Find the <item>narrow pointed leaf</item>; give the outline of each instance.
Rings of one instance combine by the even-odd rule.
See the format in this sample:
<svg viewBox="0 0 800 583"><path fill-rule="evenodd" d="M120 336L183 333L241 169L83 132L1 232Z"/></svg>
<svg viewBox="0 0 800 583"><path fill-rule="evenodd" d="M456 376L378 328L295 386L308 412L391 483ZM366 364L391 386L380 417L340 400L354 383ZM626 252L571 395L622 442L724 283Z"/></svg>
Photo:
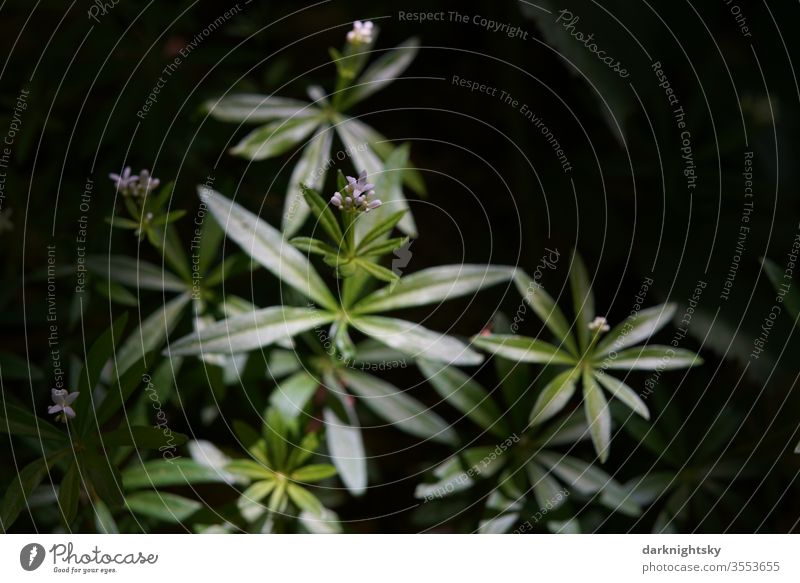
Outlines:
<svg viewBox="0 0 800 583"><path fill-rule="evenodd" d="M378 91L398 78L415 58L419 47L419 41L415 38L409 38L371 64L357 80L353 87L348 91L343 101L342 110L346 109Z"/></svg>
<svg viewBox="0 0 800 583"><path fill-rule="evenodd" d="M572 259L572 263L569 276L571 290L573 298L573 305L575 317L575 324L580 345L583 349L588 345L589 339L589 325L595 314L594 296L591 287L591 280L582 259L579 254L575 252Z"/></svg>
<svg viewBox="0 0 800 583"><path fill-rule="evenodd" d="M326 408L323 413L326 429L327 441L331 456L341 478L347 488L353 495L358 496L365 492L367 483L366 457L360 427L340 420L332 410Z"/></svg>
<svg viewBox="0 0 800 583"><path fill-rule="evenodd" d="M302 192L305 200L314 215L318 220L320 225L327 234L335 243L340 244L343 239L343 234L338 221L329 204L312 188L305 185L301 185Z"/></svg>
<svg viewBox="0 0 800 583"><path fill-rule="evenodd" d="M172 523L181 523L204 506L198 501L174 494L156 491L144 491L131 494L126 497L126 505L134 513Z"/></svg>
<svg viewBox="0 0 800 583"><path fill-rule="evenodd" d="M517 288L526 303L530 305L536 315L555 336L558 341L563 343L570 352L577 354L577 345L570 329L570 325L563 313L551 296L542 288L540 284L523 271L518 270L514 279Z"/></svg>
<svg viewBox="0 0 800 583"><path fill-rule="evenodd" d="M514 276L515 268L511 267L480 265L447 265L423 270L401 278L395 285L382 288L358 302L355 309L360 313L371 313L436 303L473 293L486 287L510 280Z"/></svg>
<svg viewBox="0 0 800 583"><path fill-rule="evenodd" d="M425 360L419 360L417 364L422 372L437 392L453 406L480 426L498 436L505 437L510 433L502 413L485 389L478 382L455 367L444 366Z"/></svg>
<svg viewBox="0 0 800 583"><path fill-rule="evenodd" d="M474 345L491 353L519 362L528 362L546 364L577 364L576 358L549 343L532 338L513 335L495 335L475 336L472 340Z"/></svg>
<svg viewBox="0 0 800 583"><path fill-rule="evenodd" d="M413 357L420 357L449 364L471 365L482 363L483 357L459 340L450 336L431 331L415 323L397 319L373 316L355 317L350 324L363 333L393 348L400 350Z"/></svg>
<svg viewBox="0 0 800 583"><path fill-rule="evenodd" d="M136 258L116 255L108 256L88 256L87 261L87 266L90 271L107 279L123 285L140 289L171 291L184 291L188 288L185 283L176 276L160 266Z"/></svg>
<svg viewBox="0 0 800 583"><path fill-rule="evenodd" d="M310 210L304 198L300 185L305 184L311 188L318 190L324 186L329 164L329 158L333 135L331 128L328 124L323 124L305 147L302 154L292 172L284 204L282 223L282 229L285 237L291 237L304 223Z"/></svg>
<svg viewBox="0 0 800 583"><path fill-rule="evenodd" d="M672 348L668 346L650 345L641 347L630 348L606 357L598 357L595 361L595 365L600 369L645 370L666 370L681 369L701 365L703 362L702 358L689 350Z"/></svg>
<svg viewBox="0 0 800 583"><path fill-rule="evenodd" d="M232 122L259 123L281 119L303 117L319 116L320 110L303 101L281 97L253 94L236 94L205 102L204 107L208 114L218 120Z"/></svg>
<svg viewBox="0 0 800 583"><path fill-rule="evenodd" d="M595 373L596 380L612 394L629 408L645 419L649 419L649 412L647 406L638 394L631 388L622 381L604 373Z"/></svg>
<svg viewBox="0 0 800 583"><path fill-rule="evenodd" d="M246 136L231 150L231 154L251 160L262 160L280 155L303 141L319 126L321 121L321 117L313 117L309 118L298 118L286 120L281 119L260 127L254 130Z"/></svg>
<svg viewBox="0 0 800 583"><path fill-rule="evenodd" d="M319 386L319 382L309 373L303 370L283 381L274 389L270 397L270 405L278 409L287 419L295 418L300 414Z"/></svg>
<svg viewBox="0 0 800 583"><path fill-rule="evenodd" d="M283 307L279 306L259 310L222 320L182 338L168 346L167 353L172 356L211 353L234 354L269 345L302 332L331 322L335 317L330 313L310 308Z"/></svg>
<svg viewBox="0 0 800 583"><path fill-rule="evenodd" d="M429 408L391 384L371 375L343 368L341 375L348 388L361 397L361 402L382 418L390 422L402 430L415 436L447 444L454 445L458 443L457 435L447 422Z"/></svg>
<svg viewBox="0 0 800 583"><path fill-rule="evenodd" d="M542 452L537 457L537 462L550 469L554 474L581 494L588 495L596 493L603 489L611 479L607 473L595 466L573 457L547 452Z"/></svg>
<svg viewBox="0 0 800 583"><path fill-rule="evenodd" d="M583 382L584 407L593 444L601 462L605 462L609 453L611 434L611 414L606 400L601 389L597 384L591 372L584 370Z"/></svg>
<svg viewBox="0 0 800 583"><path fill-rule="evenodd" d="M580 373L575 369L570 369L558 375L551 381L547 385L540 394L531 412L530 419L530 424L539 424L549 419L563 409L572 397L575 391L577 377Z"/></svg>
<svg viewBox="0 0 800 583"><path fill-rule="evenodd" d="M613 351L619 351L626 347L635 345L649 338L668 323L675 314L676 306L672 304L664 304L636 312L611 330L597 345L595 352L596 356L605 355Z"/></svg>
<svg viewBox="0 0 800 583"><path fill-rule="evenodd" d="M207 196L207 203L215 218L230 237L248 254L288 285L327 308L335 310L337 303L330 291L304 255L285 241L280 232L252 213L218 193L202 189Z"/></svg>

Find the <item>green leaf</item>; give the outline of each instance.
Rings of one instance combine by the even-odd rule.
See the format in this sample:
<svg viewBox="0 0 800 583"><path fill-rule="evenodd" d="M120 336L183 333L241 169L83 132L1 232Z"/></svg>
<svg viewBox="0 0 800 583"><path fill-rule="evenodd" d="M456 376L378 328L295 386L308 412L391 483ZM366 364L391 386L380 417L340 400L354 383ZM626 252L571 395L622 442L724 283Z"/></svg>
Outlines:
<svg viewBox="0 0 800 583"><path fill-rule="evenodd" d="M503 414L483 387L471 377L454 367L443 366L420 358L416 363L425 377L439 394L458 410L483 428L500 437L506 437L509 433L509 429L504 419Z"/></svg>
<svg viewBox="0 0 800 583"><path fill-rule="evenodd" d="M514 361L547 364L568 364L572 365L577 364L577 359L571 355L546 342L529 337L510 335L480 335L473 337L472 341L474 345L496 355L504 357Z"/></svg>
<svg viewBox="0 0 800 583"><path fill-rule="evenodd" d="M395 273L369 260L363 259L355 259L353 263L377 279L386 282L392 283L396 282L399 278Z"/></svg>
<svg viewBox="0 0 800 583"><path fill-rule="evenodd" d="M322 503L312 494L308 490L293 483L289 483L287 489L288 494L294 504L300 509L315 515L321 515L323 508Z"/></svg>
<svg viewBox="0 0 800 583"><path fill-rule="evenodd" d="M784 304L791 317L795 320L795 325L800 315L800 292L788 273L774 262L767 258L762 258L763 267L770 281L777 292L782 292L786 295L781 295ZM785 287L787 285L791 286L787 291Z"/></svg>
<svg viewBox="0 0 800 583"><path fill-rule="evenodd" d="M580 347L583 349L587 347L589 342L589 325L595 314L594 298L591 287L591 281L582 259L576 250L573 256L569 276L570 284L573 300L573 305L575 317L575 324Z"/></svg>
<svg viewBox="0 0 800 583"><path fill-rule="evenodd" d="M301 251L308 253L314 253L322 255L333 255L335 258L340 253L335 249L321 240L307 237L294 237L289 242Z"/></svg>
<svg viewBox="0 0 800 583"><path fill-rule="evenodd" d="M119 534L119 529L108 507L100 500L94 500L93 504L95 527L98 534Z"/></svg>
<svg viewBox="0 0 800 583"><path fill-rule="evenodd" d="M634 345L649 338L668 323L674 316L676 309L675 304L664 304L636 312L611 330L597 345L594 352L595 357L607 355L613 351L619 351L624 348Z"/></svg>
<svg viewBox="0 0 800 583"><path fill-rule="evenodd" d="M320 225L335 243L341 244L343 240L343 234L337 219L331 209L329 204L313 189L301 183L301 188L305 200L310 208L312 213L318 220Z"/></svg>
<svg viewBox="0 0 800 583"><path fill-rule="evenodd" d="M320 110L303 101L281 97L253 94L234 94L205 102L204 109L210 116L221 121L232 122L257 123L289 118L293 119L320 115Z"/></svg>
<svg viewBox="0 0 800 583"><path fill-rule="evenodd" d="M344 368L340 374L347 387L362 398L362 402L379 416L406 432L419 437L455 446L458 442L458 438L454 430L440 417L429 408L396 387L374 376Z"/></svg>
<svg viewBox="0 0 800 583"><path fill-rule="evenodd" d="M122 473L123 484L126 490L130 490L142 488L155 488L165 486L184 486L202 483L212 483L227 482L227 476L214 468L197 462L191 459L181 457L174 459L155 459L125 469Z"/></svg>
<svg viewBox="0 0 800 583"><path fill-rule="evenodd" d="M42 380L44 376L41 369L27 360L9 352L0 351L0 375L4 381L13 380L29 380L38 381Z"/></svg>
<svg viewBox="0 0 800 583"><path fill-rule="evenodd" d="M353 414L350 421L342 421L331 409L326 408L323 412L326 429L327 442L333 462L337 469L340 477L347 488L353 496L360 496L366 491L367 479L366 456L360 429L357 425L357 420Z"/></svg>
<svg viewBox="0 0 800 583"><path fill-rule="evenodd" d="M254 311L217 322L182 338L169 346L166 351L170 356L209 353L239 353L244 352L290 338L299 333L331 322L334 318L333 314L313 308L302 308L277 306Z"/></svg>
<svg viewBox="0 0 800 583"><path fill-rule="evenodd" d="M105 446L123 447L129 446L141 449L150 449L171 448L185 444L189 440L186 435L172 431L167 427L130 426L122 428L103 434L100 442Z"/></svg>
<svg viewBox="0 0 800 583"><path fill-rule="evenodd" d="M532 425L541 423L549 419L562 410L567 404L574 394L576 386L576 380L580 373L579 369L570 369L558 375L547 384L539 396L530 414L530 422Z"/></svg>
<svg viewBox="0 0 800 583"><path fill-rule="evenodd" d="M74 519L77 513L81 484L81 479L77 464L73 463L70 466L61 482L59 487L58 502L62 517L68 528Z"/></svg>
<svg viewBox="0 0 800 583"><path fill-rule="evenodd" d="M100 379L103 368L114 353L114 349L120 342L128 317L127 312L114 321L111 327L102 334L94 343L86 354L83 368L78 378L77 390L80 394L73 406L76 413L76 418L75 422L78 432L82 434L90 419L89 411L92 409L93 393Z"/></svg>
<svg viewBox="0 0 800 583"><path fill-rule="evenodd" d="M417 229L402 189L402 179L409 165L409 152L410 148L408 144L403 144L392 149L382 166L379 173L372 176L376 191L383 205L362 217L357 227L357 235L360 240L374 225L379 223L387 216L395 211L406 211L398 223L398 228L404 233L413 237L417 237ZM348 130L352 133L353 127L348 125Z"/></svg>
<svg viewBox="0 0 800 583"><path fill-rule="evenodd" d="M255 129L242 139L235 147L231 149L229 153L254 161L267 159L282 154L308 137L321 123L321 117L281 119Z"/></svg>
<svg viewBox="0 0 800 583"><path fill-rule="evenodd" d="M536 280L532 278L525 272L518 270L514 278L515 285L526 303L530 305L536 315L555 336L558 340L562 342L569 351L574 354L578 353L576 342L570 330L570 325L563 313L556 303Z"/></svg>
<svg viewBox="0 0 800 583"><path fill-rule="evenodd" d="M294 419L302 412L308 402L319 387L319 381L305 370L302 370L284 381L274 389L270 397L270 405L276 408L288 419Z"/></svg>
<svg viewBox="0 0 800 583"><path fill-rule="evenodd" d="M372 256L381 257L392 252L397 249L407 244L409 240L408 237L399 237L377 242L373 244L363 248L358 251L358 255L366 257Z"/></svg>
<svg viewBox="0 0 800 583"><path fill-rule="evenodd" d="M239 205L212 191L211 195L205 198L215 218L229 236L247 253L267 269L288 285L325 307L331 309L336 309L338 304L325 284L303 254L285 241L280 232ZM205 188L206 195L210 192Z"/></svg>
<svg viewBox="0 0 800 583"><path fill-rule="evenodd" d="M597 384L591 371L585 370L583 374L583 390L585 411L593 444L601 462L605 462L609 453L611 434L611 414L606 400L601 389Z"/></svg>
<svg viewBox="0 0 800 583"><path fill-rule="evenodd" d="M353 117L341 117L340 119L346 122L348 131L352 135L356 142L368 145L380 159L385 160L397 149L390 140L370 126ZM426 187L420 172L410 161L406 161L402 174L402 178L403 184L416 193L422 196L426 196Z"/></svg>
<svg viewBox="0 0 800 583"><path fill-rule="evenodd" d="M379 239L384 235L391 231L408 211L406 210L401 210L390 214L381 220L375 223L373 227L360 239L358 247L359 250L365 247L371 243Z"/></svg>
<svg viewBox="0 0 800 583"><path fill-rule="evenodd" d="M533 489L534 496L540 509L545 509L549 511L559 508L567 499L567 495L564 488L545 470L534 461L530 461L525 467L527 472L529 481Z"/></svg>
<svg viewBox="0 0 800 583"><path fill-rule="evenodd" d="M107 256L88 256L86 263L89 270L108 280L139 289L144 289L181 292L187 289L186 284L173 274L161 267L136 258L118 255L111 255Z"/></svg>
<svg viewBox="0 0 800 583"><path fill-rule="evenodd" d="M516 268L509 267L474 265L449 265L426 269L401 278L395 285L382 288L366 297L357 303L355 309L359 313L371 313L436 303L473 293L479 290L512 279Z"/></svg>
<svg viewBox="0 0 800 583"><path fill-rule="evenodd" d="M155 491L143 491L130 494L126 498L126 504L129 510L135 513L162 521L174 523L181 523L203 507L202 503L174 494Z"/></svg>
<svg viewBox="0 0 800 583"><path fill-rule="evenodd" d="M140 326L133 332L117 351L116 356L116 365L118 374L123 374L134 364L148 353L159 350L163 345L167 337L172 333L180 319L184 309L191 299L190 294L184 293L174 298L162 306L141 322Z"/></svg>
<svg viewBox="0 0 800 583"><path fill-rule="evenodd" d="M224 237L224 233L218 222L212 219L208 220L203 215L200 230L200 237L197 246L197 273L204 275L208 275L212 264L220 252L221 244ZM205 210L205 203L203 202L200 207ZM213 285L207 279L206 285Z"/></svg>
<svg viewBox="0 0 800 583"><path fill-rule="evenodd" d="M91 490L112 509L120 507L124 504L124 498L122 490L122 481L114 462L109 458L87 451L82 451L78 457L78 461L84 480L91 485Z"/></svg>
<svg viewBox="0 0 800 583"><path fill-rule="evenodd" d="M45 458L40 458L30 463L13 476L0 506L0 524L6 533L18 517L21 511L28 506L28 501L33 491L48 474L49 470L57 460L72 452L70 448L55 453Z"/></svg>
<svg viewBox="0 0 800 583"><path fill-rule="evenodd" d="M267 510L262 502L266 497L274 491L276 484L275 480L266 480L253 483L240 496L237 501L237 507L244 518L249 522L254 522Z"/></svg>
<svg viewBox="0 0 800 583"><path fill-rule="evenodd" d="M230 462L225 466L225 470L229 472L255 480L275 479L275 472L271 469L255 461L247 459L237 459Z"/></svg>
<svg viewBox="0 0 800 583"><path fill-rule="evenodd" d="M120 284L109 280L97 281L94 287L98 293L112 301L128 307L138 307L139 303L138 298L126 288Z"/></svg>
<svg viewBox="0 0 800 583"><path fill-rule="evenodd" d="M62 442L68 442L68 435L49 422L38 417L32 412L20 406L7 402L4 390L0 395L0 411L2 415L0 419L0 431L11 435L28 436L43 440Z"/></svg>
<svg viewBox="0 0 800 583"><path fill-rule="evenodd" d="M326 464L316 464L306 466L294 471L291 476L292 479L301 482L311 483L312 482L316 482L335 476L337 472L334 466Z"/></svg>
<svg viewBox="0 0 800 583"><path fill-rule="evenodd" d="M595 359L594 363L599 369L648 370L667 370L680 369L702 365L703 359L689 350L672 348L668 346L649 345L641 347L631 348L617 353L615 358L610 355L603 359L599 358Z"/></svg>
<svg viewBox="0 0 800 583"><path fill-rule="evenodd" d="M92 430L96 430L109 420L124 404L135 390L145 384L143 376L147 369L144 358L138 361L133 365L121 376L115 375L110 384L103 400L95 410L94 418L87 423L84 435ZM166 366L163 362L160 366Z"/></svg>
<svg viewBox="0 0 800 583"><path fill-rule="evenodd" d="M359 78L354 86L345 94L341 108L344 110L378 91L398 78L410 64L416 56L419 46L419 41L415 38L409 38L394 49L379 58L369 66Z"/></svg>
<svg viewBox="0 0 800 583"><path fill-rule="evenodd" d="M424 357L429 360L438 361L448 364L472 365L481 363L483 359L481 355L471 349L464 343L450 336L431 331L415 323L397 319L374 316L353 317L351 324L361 332L391 347L404 352L413 357Z"/></svg>
<svg viewBox="0 0 800 583"><path fill-rule="evenodd" d="M645 419L649 420L649 412L646 405L637 393L622 381L604 373L599 372L594 375L597 381L611 393L615 397L636 413Z"/></svg>
<svg viewBox="0 0 800 583"><path fill-rule="evenodd" d="M537 461L550 469L554 474L583 495L590 495L601 491L611 480L610 476L602 470L573 457L546 452L542 452L537 457Z"/></svg>

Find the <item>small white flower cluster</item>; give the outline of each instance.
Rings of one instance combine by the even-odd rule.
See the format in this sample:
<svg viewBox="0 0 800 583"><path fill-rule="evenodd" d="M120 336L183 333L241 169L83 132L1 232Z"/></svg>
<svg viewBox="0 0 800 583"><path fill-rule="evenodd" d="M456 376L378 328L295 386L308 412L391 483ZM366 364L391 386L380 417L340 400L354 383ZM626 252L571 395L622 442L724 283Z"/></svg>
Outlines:
<svg viewBox="0 0 800 583"><path fill-rule="evenodd" d="M140 171L139 175L132 175L130 167L125 167L122 174L110 173L109 177L115 184L117 191L124 196L142 197L159 186L160 180L151 176L148 170L144 169Z"/></svg>
<svg viewBox="0 0 800 583"><path fill-rule="evenodd" d="M355 45L364 44L370 44L373 40L374 24L370 21L355 21L353 24L353 29L347 33L347 42Z"/></svg>
<svg viewBox="0 0 800 583"><path fill-rule="evenodd" d="M588 328L590 331L609 332L610 328L605 317L601 317L597 316L593 321L588 324Z"/></svg>
<svg viewBox="0 0 800 583"><path fill-rule="evenodd" d="M348 210L353 209L368 212L382 205L380 200L374 198L375 193L373 189L374 185L366 182L367 176L366 171L362 171L357 179L350 176L346 177L348 184L343 190L344 196L340 192L336 192L330 199L331 204L342 210Z"/></svg>

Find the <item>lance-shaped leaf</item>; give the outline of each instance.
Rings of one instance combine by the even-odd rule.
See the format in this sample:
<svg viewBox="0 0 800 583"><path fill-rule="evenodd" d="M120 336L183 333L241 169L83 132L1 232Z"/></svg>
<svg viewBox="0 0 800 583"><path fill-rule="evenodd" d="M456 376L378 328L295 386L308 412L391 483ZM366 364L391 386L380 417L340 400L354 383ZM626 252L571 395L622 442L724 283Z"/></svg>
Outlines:
<svg viewBox="0 0 800 583"><path fill-rule="evenodd" d="M200 192L218 222L230 237L249 255L287 284L326 308L335 309L337 304L330 291L305 256L283 239L281 233L249 211L218 193L201 187Z"/></svg>
<svg viewBox="0 0 800 583"><path fill-rule="evenodd" d="M523 271L518 270L514 278L516 287L526 303L531 306L534 312L559 341L563 342L567 349L577 355L577 346L573 335L570 330L570 325L563 313L551 296L544 290L538 282Z"/></svg>
<svg viewBox="0 0 800 583"><path fill-rule="evenodd" d="M187 290L187 285L176 276L163 268L142 260L131 257L116 255L87 257L87 266L90 271L104 278L117 283L135 288L168 291L183 291Z"/></svg>
<svg viewBox="0 0 800 583"><path fill-rule="evenodd" d="M315 327L329 323L334 319L334 315L328 312L311 308L305 308L277 306L263 309L222 320L182 338L169 346L164 353L172 356L179 355L193 355L205 353L238 353L269 345Z"/></svg>
<svg viewBox="0 0 800 583"><path fill-rule="evenodd" d="M397 319L373 316L363 316L352 319L351 324L361 332L391 347L404 352L414 357L421 357L450 364L471 365L478 364L484 360L482 356L469 348L466 344L450 336L431 331L415 323Z"/></svg>
<svg viewBox="0 0 800 583"><path fill-rule="evenodd" d="M597 357L594 362L597 367L602 369L645 370L666 370L679 369L701 365L703 362L702 358L689 350L672 348L668 346L654 345L631 348L603 357Z"/></svg>
<svg viewBox="0 0 800 583"><path fill-rule="evenodd" d="M606 400L601 389L598 385L590 371L585 370L583 374L583 390L585 411L593 444L601 462L605 462L609 453L611 434L611 414Z"/></svg>
<svg viewBox="0 0 800 583"><path fill-rule="evenodd" d="M297 417L304 408L319 386L319 381L306 371L302 370L289 378L281 382L273 391L270 397L270 404L279 410L288 419L293 419Z"/></svg>
<svg viewBox="0 0 800 583"><path fill-rule="evenodd" d="M409 38L392 50L379 58L367 68L354 85L346 94L343 100L342 109L346 109L378 91L398 78L410 64L416 56L419 46L419 41L415 38Z"/></svg>
<svg viewBox="0 0 800 583"><path fill-rule="evenodd" d="M6 533L16 520L22 510L29 506L29 499L34 489L42 482L49 470L58 459L65 457L67 453L72 454L72 449L63 449L44 458L39 458L13 474L10 484L0 506L0 524Z"/></svg>
<svg viewBox="0 0 800 583"><path fill-rule="evenodd" d="M214 118L222 121L252 123L259 123L281 119L316 116L321 113L319 109L303 101L287 98L254 94L237 94L207 101L204 105L204 109Z"/></svg>
<svg viewBox="0 0 800 583"><path fill-rule="evenodd" d="M563 409L572 397L575 391L576 381L580 371L577 369L570 369L558 375L548 383L539 396L531 412L530 419L530 424L540 424L553 416Z"/></svg>
<svg viewBox="0 0 800 583"><path fill-rule="evenodd" d="M246 136L231 150L232 154L252 160L261 160L280 155L307 138L321 123L321 117L313 117L309 118L296 118L288 120L277 120L254 130Z"/></svg>
<svg viewBox="0 0 800 583"><path fill-rule="evenodd" d="M585 266L579 254L575 252L572 258L569 276L571 290L573 298L573 305L575 317L575 325L577 329L577 334L581 348L587 347L589 340L589 325L595 314L594 296L591 287L591 281Z"/></svg>
<svg viewBox="0 0 800 583"><path fill-rule="evenodd" d="M333 134L329 125L325 124L319 128L315 135L306 146L292 172L284 204L282 223L282 229L285 237L289 239L302 225L308 216L309 208L303 196L301 184L304 184L313 189L318 190L323 187L328 168L330 152Z"/></svg>
<svg viewBox="0 0 800 583"><path fill-rule="evenodd" d="M117 375L123 374L136 362L149 352L160 349L168 335L173 331L180 318L184 308L190 300L190 294L184 293L170 301L144 320L141 324L123 344L118 351L116 357Z"/></svg>
<svg viewBox="0 0 800 583"><path fill-rule="evenodd" d="M371 213L369 217L369 226L380 223L384 217L399 211L406 211L398 223L399 229L413 237L417 237L417 229L402 189L403 177L409 166L409 144L403 144L394 148L386 159L380 174L373 177L377 192L383 205ZM367 225L357 225L359 235L364 235L367 231Z"/></svg>
<svg viewBox="0 0 800 583"><path fill-rule="evenodd" d="M613 351L619 351L626 347L634 345L649 338L669 322L674 315L676 308L675 304L664 304L636 312L613 328L596 346L595 355L606 355Z"/></svg>
<svg viewBox="0 0 800 583"><path fill-rule="evenodd" d="M548 364L577 364L577 359L568 353L546 342L524 336L508 335L491 335L480 335L473 337L472 341L474 345L489 352L515 361Z"/></svg>
<svg viewBox="0 0 800 583"><path fill-rule="evenodd" d="M318 220L321 227L334 242L339 243L343 240L343 235L337 219L333 213L328 203L313 189L303 184L301 188L305 200L314 215Z"/></svg>
<svg viewBox="0 0 800 583"><path fill-rule="evenodd" d="M48 440L57 442L68 441L68 434L49 422L35 415L32 409L11 403L1 395L0 400L0 432L15 435L33 437L37 440Z"/></svg>
<svg viewBox="0 0 800 583"><path fill-rule="evenodd" d="M193 484L231 482L230 474L221 469L217 469L188 458L176 458L174 459L154 459L141 464L134 465L122 471L122 479L126 490L167 486L185 486Z"/></svg>
<svg viewBox="0 0 800 583"><path fill-rule="evenodd" d="M326 408L323 413L326 429L327 444L335 466L342 480L349 491L356 496L362 495L366 491L367 481L366 456L360 429L354 415L350 421L343 421L330 409Z"/></svg>
<svg viewBox="0 0 800 583"><path fill-rule="evenodd" d="M152 491L142 491L128 495L125 500L126 506L134 513L164 521L180 524L204 506L200 502L178 495L164 492Z"/></svg>
<svg viewBox="0 0 800 583"><path fill-rule="evenodd" d="M339 118L340 121L335 126L337 133L345 146L358 172L365 170L370 178L380 175L383 169L383 163L366 142L360 139L351 129L345 118Z"/></svg>
<svg viewBox="0 0 800 583"><path fill-rule="evenodd" d="M567 498L565 490L554 477L534 461L530 461L526 466L529 481L533 489L536 501L540 508L545 509L555 509L561 506Z"/></svg>
<svg viewBox="0 0 800 583"><path fill-rule="evenodd" d="M498 436L505 437L510 433L502 413L485 389L471 377L454 367L444 366L425 360L419 360L417 364L419 368L437 392L453 406L480 426Z"/></svg>
<svg viewBox="0 0 800 583"><path fill-rule="evenodd" d="M370 126L353 117L340 117L339 119L346 121L348 125L348 129L359 143L368 144L381 159L387 159L395 149L391 141ZM408 161L408 166L403 173L402 178L405 185L416 193L424 196L426 193L425 185L421 174L417 168L413 167L412 163Z"/></svg>
<svg viewBox="0 0 800 583"><path fill-rule="evenodd" d="M516 271L514 267L474 265L449 265L425 269L402 278L395 284L380 289L358 302L355 309L359 313L371 313L436 303L472 293L486 287L510 280Z"/></svg>
<svg viewBox="0 0 800 583"><path fill-rule="evenodd" d="M614 396L632 410L644 418L649 420L649 412L646 405L637 393L622 381L604 373L595 373L596 380Z"/></svg>
<svg viewBox="0 0 800 583"><path fill-rule="evenodd" d="M604 471L595 466L573 457L549 452L543 452L536 456L536 461L550 469L553 473L566 483L582 494L587 495L593 494L601 490L611 481L611 477Z"/></svg>
<svg viewBox="0 0 800 583"><path fill-rule="evenodd" d="M458 444L457 434L444 420L426 406L394 386L374 376L344 368L341 373L343 380L352 391L361 397L364 404L379 416L395 425L400 429L415 436L451 445Z"/></svg>

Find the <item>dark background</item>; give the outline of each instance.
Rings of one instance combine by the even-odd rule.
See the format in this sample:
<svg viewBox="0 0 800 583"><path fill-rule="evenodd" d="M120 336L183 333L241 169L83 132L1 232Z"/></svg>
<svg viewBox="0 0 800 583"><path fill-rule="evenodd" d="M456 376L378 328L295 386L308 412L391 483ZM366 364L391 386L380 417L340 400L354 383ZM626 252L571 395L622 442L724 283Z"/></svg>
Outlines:
<svg viewBox="0 0 800 583"><path fill-rule="evenodd" d="M158 260L146 244L139 248L129 232L112 232L103 218L110 215L115 195L106 175L125 165L150 168L163 181L176 180L173 208L196 209L195 186L213 173L216 189L278 225L293 157L250 163L225 152L249 129L206 119L199 105L230 90L306 98L305 89L313 81L331 90L335 74L326 49L340 45L354 18L373 18L381 27L378 51L418 35L423 47L406 76L354 108L355 114L393 140L412 142L412 160L423 170L429 194L425 200L409 195L420 232L408 270L452 262L518 264L531 273L548 246L567 256L572 248L580 249L593 275L598 307L615 323L627 314L644 277L655 279L646 304L669 300L685 305L699 279L708 283L683 346L701 352L707 363L700 370L665 374L659 386L682 411L671 431L693 441L721 414L742 421L729 449L749 471L730 488L737 502L692 525L693 530L786 532L796 529L798 457L791 452L798 439L797 350L791 319L784 312L758 361L748 355L776 295L759 266L763 255L783 266L800 220L797 201L798 85L791 58L797 55L797 5L738 1L753 37L743 37L725 3L573 2L540 7L569 8L582 17L578 29L594 32L598 43L625 63L632 76L622 81L561 35L553 17L519 2L324 2L304 10L302 3L252 1L222 28L205 37L169 80L144 121L135 116L167 63L201 30L225 12L225 2L119 2L95 23L86 16L91 2L5 2L0 9L2 134L21 88L31 92L13 148L2 209L12 209L13 230L2 232L1 350L31 361L43 372L39 379L5 381L3 390L48 393L45 290L41 277L48 243L57 245L60 270L70 274L81 192L88 176L95 181L87 243L93 253L120 253ZM394 482L338 509L344 519L372 518L353 527L365 531L416 531L434 519L396 510L414 507L412 474L448 454L430 445L383 458L381 482ZM476 303L452 301L429 315L428 325L470 335L481 329L499 308L511 313L520 300L514 291L499 289L482 294ZM662 65L687 114L698 177L696 193L688 195L681 174L680 142L663 93L638 42ZM505 90L540 115L564 148L574 170L564 174L549 144L519 112L496 98L453 86L453 74ZM743 209L743 152L755 152L755 209L730 300L719 298L734 253ZM453 10L520 25L529 39L513 39L466 22L399 22L397 11ZM635 450L635 442L619 435L607 468L621 480L646 472L655 459ZM240 277L233 290L263 307L276 302L274 279L262 273ZM86 339L95 339L121 309L95 294L84 322ZM413 440L388 429L367 436L371 452L394 451ZM543 281L554 297L565 292L566 260ZM11 480L15 465L0 435L0 486ZM190 429L222 446L230 437L220 424ZM59 312L71 311L71 276L59 284ZM224 415L251 414L231 390ZM75 321L64 344L79 355L83 339ZM142 293L142 315L160 304L159 295ZM248 393L267 395L270 385L264 379L247 386ZM617 517L603 527L618 532L631 524ZM535 336L540 323L528 320L520 332ZM185 390L204 396L188 377ZM189 241L189 223L177 223Z"/></svg>

